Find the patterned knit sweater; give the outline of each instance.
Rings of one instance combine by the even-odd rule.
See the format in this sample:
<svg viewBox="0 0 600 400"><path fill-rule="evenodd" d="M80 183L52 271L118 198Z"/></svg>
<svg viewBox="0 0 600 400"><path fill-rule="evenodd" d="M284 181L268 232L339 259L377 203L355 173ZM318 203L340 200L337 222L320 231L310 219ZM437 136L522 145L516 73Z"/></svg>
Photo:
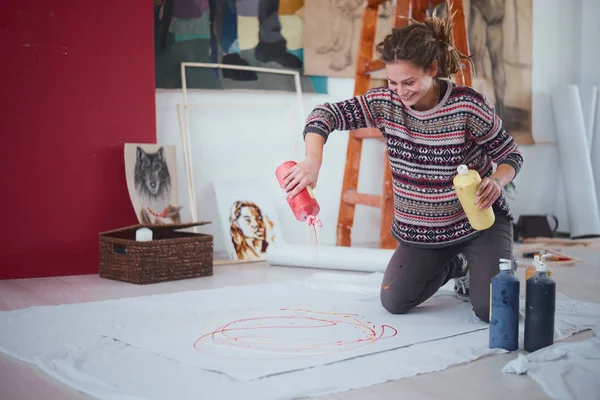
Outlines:
<svg viewBox="0 0 600 400"><path fill-rule="evenodd" d="M400 242L421 247L438 247L456 244L472 237L478 233L471 227L454 191L453 180L460 163L478 171L482 178L493 174L493 162L499 165L503 163L512 165L518 174L524 160L514 140L503 128L502 123L485 97L471 88L447 81L446 91L438 105L427 111L417 111L404 105L396 93L386 88L371 89L362 96L335 103L327 103L317 106L308 117L303 135L315 133L327 138L330 133L336 130L344 131L365 128L378 128L387 142L388 156L391 166L394 197L394 215L392 234ZM496 215L502 214L512 219L504 193L493 204Z"/></svg>

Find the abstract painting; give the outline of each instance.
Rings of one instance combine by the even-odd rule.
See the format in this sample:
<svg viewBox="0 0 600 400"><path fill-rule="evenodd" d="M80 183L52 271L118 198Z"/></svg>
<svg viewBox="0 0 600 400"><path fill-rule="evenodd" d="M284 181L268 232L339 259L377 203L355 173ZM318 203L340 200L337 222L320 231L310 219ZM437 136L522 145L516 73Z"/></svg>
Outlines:
<svg viewBox="0 0 600 400"><path fill-rule="evenodd" d="M469 44L475 68L472 87L485 95L494 107L505 128L519 144L533 144L532 123L532 0L464 0L465 18L467 26ZM436 12L441 13L445 12L445 3L437 7Z"/></svg>
<svg viewBox="0 0 600 400"><path fill-rule="evenodd" d="M260 179L253 179L245 180L235 179L224 181L214 182L213 186L221 225L227 241L227 250L232 259L249 261L266 259L266 254L268 246L276 242L283 243L283 239L275 205L273 199L270 195L270 187Z"/></svg>
<svg viewBox="0 0 600 400"><path fill-rule="evenodd" d="M178 191L175 146L171 146L152 144L125 144L124 150L127 186L133 206L140 224L160 224L160 225L181 223L180 212L182 208L178 201Z"/></svg>
<svg viewBox="0 0 600 400"><path fill-rule="evenodd" d="M305 27L304 31L305 49L305 73L313 75L321 75L331 77L341 77L354 78L360 42L361 20L364 2L360 0L305 0ZM375 45L381 41L390 32L393 25L393 15L395 7L395 0L390 0L380 5L375 40ZM377 71L371 75L376 78L385 78L383 71Z"/></svg>
<svg viewBox="0 0 600 400"><path fill-rule="evenodd" d="M156 87L162 89L177 89L182 87L180 67L181 62L217 63L222 64L303 71L303 18L304 0L154 0L154 20ZM189 89L237 89L295 91L295 85L293 76L244 70L197 68L186 68L186 82ZM301 82L304 92L327 93L327 77L301 75Z"/></svg>

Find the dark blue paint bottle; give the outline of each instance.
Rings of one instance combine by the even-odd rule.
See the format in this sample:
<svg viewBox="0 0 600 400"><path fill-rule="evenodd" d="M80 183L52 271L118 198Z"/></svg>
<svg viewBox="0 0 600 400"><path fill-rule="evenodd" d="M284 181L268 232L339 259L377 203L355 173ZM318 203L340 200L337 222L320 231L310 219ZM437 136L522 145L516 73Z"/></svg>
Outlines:
<svg viewBox="0 0 600 400"><path fill-rule="evenodd" d="M554 334L555 312L556 285L554 280L548 276L546 265L537 256L533 263L536 267L536 274L527 280L526 285L526 296L525 313L524 348L526 352L532 352L544 348L553 344Z"/></svg>
<svg viewBox="0 0 600 400"><path fill-rule="evenodd" d="M520 285L518 278L514 274L512 260L504 259L500 259L500 272L492 278L490 286L491 295L490 314L489 343L489 348L500 348L509 351L513 351L518 350L519 326L519 307Z"/></svg>

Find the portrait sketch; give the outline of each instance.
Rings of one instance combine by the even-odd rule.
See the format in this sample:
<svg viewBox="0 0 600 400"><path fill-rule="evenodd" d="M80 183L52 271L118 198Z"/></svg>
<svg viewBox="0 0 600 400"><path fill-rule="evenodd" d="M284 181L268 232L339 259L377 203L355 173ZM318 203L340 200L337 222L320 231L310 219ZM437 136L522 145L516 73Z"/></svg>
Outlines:
<svg viewBox="0 0 600 400"><path fill-rule="evenodd" d="M231 214L229 219L230 227L230 238L235 251L236 258L248 260L264 258L267 248L274 240L272 232L273 227L273 223L262 211L255 203L246 201L235 201L231 208Z"/></svg>
<svg viewBox="0 0 600 400"><path fill-rule="evenodd" d="M125 161L127 185L132 203L140 224L174 224L181 223L180 212L182 208L178 203L178 190L175 147L155 144L125 144Z"/></svg>
<svg viewBox="0 0 600 400"><path fill-rule="evenodd" d="M311 75L319 75L331 77L344 77L353 78L355 75L357 55L359 50L361 25L364 1L360 0L305 0L305 26L304 33L305 73ZM392 30L395 5L395 0L390 0L380 6L374 47ZM377 71L371 75L375 78L385 78L383 71Z"/></svg>
<svg viewBox="0 0 600 400"><path fill-rule="evenodd" d="M472 55L475 69L473 76L472 87L485 95L494 107L505 128L519 144L534 144L531 119L532 109L532 0L463 0L470 50ZM441 15L445 12L445 3L432 10Z"/></svg>
<svg viewBox="0 0 600 400"><path fill-rule="evenodd" d="M261 260L266 259L266 253L268 246L276 242L282 242L280 228L274 203L270 195L269 187L262 180L235 180L215 182L213 184L220 221L224 235L227 249L231 259L242 260Z"/></svg>

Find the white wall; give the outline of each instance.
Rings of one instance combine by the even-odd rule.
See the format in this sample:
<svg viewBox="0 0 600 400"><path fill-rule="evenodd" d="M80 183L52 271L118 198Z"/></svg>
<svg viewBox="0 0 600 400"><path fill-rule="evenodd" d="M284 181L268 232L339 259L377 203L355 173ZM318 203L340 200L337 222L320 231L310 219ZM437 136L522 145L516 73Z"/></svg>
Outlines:
<svg viewBox="0 0 600 400"><path fill-rule="evenodd" d="M578 83L581 61L581 0L566 1L558 0L533 0L533 35L532 93L533 136L536 142L556 142L556 134L551 101L551 91L555 86L570 83ZM517 199L511 203L515 215L553 213L559 218L559 230L568 231L569 227L566 209L566 200L562 188L560 165L556 163L558 159L558 150L555 144L542 144L533 146L521 146L525 160L524 168L516 179L517 191Z"/></svg>
<svg viewBox="0 0 600 400"><path fill-rule="evenodd" d="M215 235L215 252L224 251L224 245L210 185L212 181L234 177L259 177L275 184L274 169L288 157L299 159L303 155L302 124L295 111L296 103L295 94L267 92L255 93L249 92L200 91L189 95L189 102L202 102L235 103L239 106L192 108L190 128L194 139L193 150L199 219L211 219L215 224L202 230ZM600 0L533 0L533 128L535 140L539 142L556 142L556 137L550 97L551 90L555 85L595 80L598 84L600 73L597 68L600 57L600 46L592 46L591 39L600 37L598 20ZM525 165L515 182L517 186L517 199L511 202L514 215L552 213L559 217L561 231L569 230L564 197L556 195L559 172L557 147L553 143L521 147L525 158ZM334 244L348 133L334 131L325 147L323 166L315 192L322 209L320 216L324 224L319 233L319 243ZM157 112L158 142L178 146L178 155L181 203L189 210L179 135L179 126L175 105L182 102L181 92L167 92L157 91ZM371 193L381 193L384 144L378 141L364 141L359 191ZM376 243L379 235L379 209L358 206L352 238L355 246L367 246ZM304 94L304 115L318 103L345 99L353 95L353 80L330 78L328 95ZM282 198L274 193L286 241L303 242L308 240L303 224L296 223ZM270 105L261 108L257 104L266 102L280 105ZM211 165L218 169L210 172L206 169ZM209 157L217 156L217 161L209 162ZM251 137L253 142L240 140Z"/></svg>
<svg viewBox="0 0 600 400"><path fill-rule="evenodd" d="M582 84L592 84L600 86L600 46L596 43L600 35L600 0L580 0L582 4L581 37L581 49L580 80Z"/></svg>

